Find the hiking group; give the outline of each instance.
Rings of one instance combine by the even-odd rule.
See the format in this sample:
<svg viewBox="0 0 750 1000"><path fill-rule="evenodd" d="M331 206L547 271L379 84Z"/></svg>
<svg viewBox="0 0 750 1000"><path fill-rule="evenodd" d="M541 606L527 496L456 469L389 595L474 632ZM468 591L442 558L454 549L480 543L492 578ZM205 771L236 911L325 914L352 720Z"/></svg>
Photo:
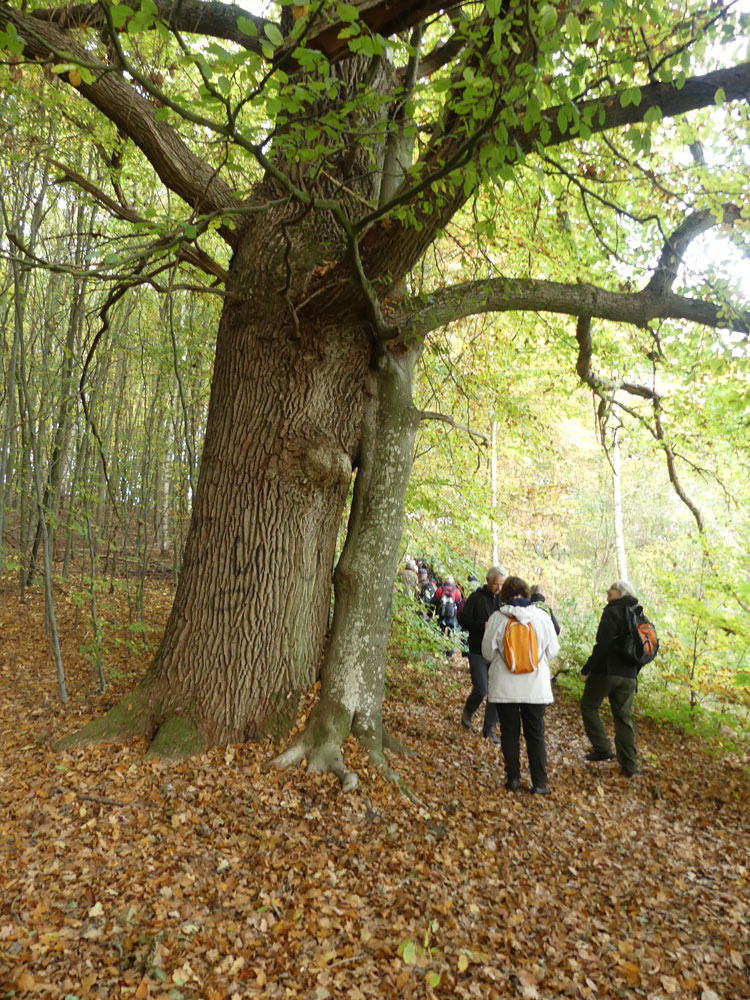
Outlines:
<svg viewBox="0 0 750 1000"><path fill-rule="evenodd" d="M545 710L553 701L550 662L558 653L560 627L539 586L530 587L521 577L509 575L504 566L494 566L487 572L486 583L465 599L450 575L438 586L430 577L428 568L407 560L415 581L411 592L436 615L440 628L455 629L457 624L468 633L468 660L472 687L461 714L461 726L470 731L475 714L486 699L482 736L501 748L505 766L505 788L514 793L521 785L520 736L523 731L533 794L548 795ZM581 670L586 679L580 707L584 729L592 747L585 759L589 762L618 760L622 775L631 779L638 769L632 714L639 669L656 655L658 644L655 629L645 616L630 583L619 579L609 587L592 653ZM605 698L609 700L614 722L615 748L614 753L599 711Z"/></svg>

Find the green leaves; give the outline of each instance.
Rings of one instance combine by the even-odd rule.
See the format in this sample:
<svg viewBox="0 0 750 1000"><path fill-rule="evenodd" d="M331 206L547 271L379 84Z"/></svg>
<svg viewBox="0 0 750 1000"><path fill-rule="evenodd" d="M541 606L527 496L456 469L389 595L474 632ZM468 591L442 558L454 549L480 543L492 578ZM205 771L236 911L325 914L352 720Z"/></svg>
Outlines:
<svg viewBox="0 0 750 1000"><path fill-rule="evenodd" d="M122 29L134 13L133 8L123 4L115 4L109 8L109 11L113 26L117 29Z"/></svg>
<svg viewBox="0 0 750 1000"><path fill-rule="evenodd" d="M342 22L349 23L357 21L359 18L359 10L353 5L341 2L337 4L336 10L339 18Z"/></svg>
<svg viewBox="0 0 750 1000"><path fill-rule="evenodd" d="M538 12L538 28L543 33L549 33L557 26L557 9L551 4L547 3L542 5Z"/></svg>
<svg viewBox="0 0 750 1000"><path fill-rule="evenodd" d="M132 35L147 31L155 26L158 16L158 10L153 0L141 0L140 8L131 16L128 22L128 33Z"/></svg>
<svg viewBox="0 0 750 1000"><path fill-rule="evenodd" d="M264 26L264 32L267 38L275 48L281 47L284 43L284 39L278 27L274 24L270 22L266 22Z"/></svg>
<svg viewBox="0 0 750 1000"><path fill-rule="evenodd" d="M406 964L410 964L415 962L417 953L415 944L413 940L409 938L404 939L398 947L398 953Z"/></svg>
<svg viewBox="0 0 750 1000"><path fill-rule="evenodd" d="M237 19L237 26L240 32L250 37L255 38L259 37L256 24L249 18L243 15Z"/></svg>
<svg viewBox="0 0 750 1000"><path fill-rule="evenodd" d="M631 105L638 107L642 100L642 95L640 87L636 86L628 88L621 92L620 97L620 103L623 108L627 107Z"/></svg>
<svg viewBox="0 0 750 1000"><path fill-rule="evenodd" d="M9 21L6 31L0 31L0 50L7 51L15 55L21 55L24 50L24 41L17 33L15 25Z"/></svg>

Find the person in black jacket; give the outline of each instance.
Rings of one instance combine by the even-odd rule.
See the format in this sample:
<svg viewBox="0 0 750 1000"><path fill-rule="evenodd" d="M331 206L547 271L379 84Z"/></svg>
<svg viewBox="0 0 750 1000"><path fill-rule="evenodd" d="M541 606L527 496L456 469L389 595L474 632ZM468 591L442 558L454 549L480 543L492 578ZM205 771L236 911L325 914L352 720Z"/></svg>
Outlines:
<svg viewBox="0 0 750 1000"><path fill-rule="evenodd" d="M639 604L632 587L626 581L618 580L607 591L607 604L602 614L593 651L582 669L586 681L580 705L584 728L593 748L586 756L587 761L603 761L615 759L599 710L604 698L608 698L614 720L616 757L625 776L631 777L638 771L632 712L637 683L638 667L618 650L618 637L628 634L626 607Z"/></svg>
<svg viewBox="0 0 750 1000"><path fill-rule="evenodd" d="M530 600L542 608L550 616L556 635L560 634L561 628L551 607L547 604L546 599L539 585L535 584L531 588Z"/></svg>
<svg viewBox="0 0 750 1000"><path fill-rule="evenodd" d="M458 615L459 625L468 632L468 655L472 689L466 701L461 718L461 724L466 729L471 729L473 716L487 696L489 664L482 655L481 648L487 622L490 616L499 606L499 595L502 585L509 573L503 566L493 566L487 573L485 585L475 590L466 600ZM495 731L498 721L497 706L486 703L483 727L483 736L499 746L500 741Z"/></svg>

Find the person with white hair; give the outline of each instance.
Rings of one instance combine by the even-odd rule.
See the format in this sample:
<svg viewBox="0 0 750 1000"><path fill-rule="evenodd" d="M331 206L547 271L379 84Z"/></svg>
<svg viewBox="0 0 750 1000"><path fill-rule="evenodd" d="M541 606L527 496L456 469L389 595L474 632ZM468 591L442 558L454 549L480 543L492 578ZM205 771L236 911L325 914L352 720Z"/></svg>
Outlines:
<svg viewBox="0 0 750 1000"><path fill-rule="evenodd" d="M487 572L485 585L475 590L466 600L458 616L459 625L468 632L468 658L472 688L467 698L461 717L461 724L466 730L471 730L473 717L487 696L488 686L489 662L482 656L482 643L488 620L495 610L499 607L498 598L502 585L509 573L504 566L492 566ZM485 707L482 735L498 746L500 742L495 730L498 722L497 709L488 702Z"/></svg>
<svg viewBox="0 0 750 1000"><path fill-rule="evenodd" d="M593 747L585 758L590 762L617 760L624 776L630 778L638 771L635 737L632 721L632 713L637 684L638 667L618 647L617 639L628 631L626 607L639 605L634 590L626 580L616 580L606 592L607 604L603 610L593 650L581 671L586 680L580 706L584 729ZM600 707L606 697L609 701L614 722L615 738L615 753L612 752L610 741L600 714Z"/></svg>

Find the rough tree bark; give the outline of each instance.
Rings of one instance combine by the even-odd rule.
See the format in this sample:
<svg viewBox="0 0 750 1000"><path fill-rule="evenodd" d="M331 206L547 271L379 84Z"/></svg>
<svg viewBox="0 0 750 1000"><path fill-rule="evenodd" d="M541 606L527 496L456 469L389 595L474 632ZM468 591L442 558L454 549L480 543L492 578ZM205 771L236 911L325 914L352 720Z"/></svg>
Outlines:
<svg viewBox="0 0 750 1000"><path fill-rule="evenodd" d="M300 695L313 685L328 619L334 548L358 446L369 352L368 339L321 315L295 327L282 297L262 294L269 286L257 283L256 270L268 256L268 228L259 226L248 232L231 265L228 300L220 324L203 456L185 554L174 604L158 654L138 689L105 716L63 741L63 746L137 734L153 737L151 752L174 758L214 744L285 733L293 723Z"/></svg>
<svg viewBox="0 0 750 1000"><path fill-rule="evenodd" d="M322 672L322 693L300 737L276 759L277 766L287 766L307 758L310 770L330 770L338 775L345 790L356 786L357 776L345 768L340 746L350 731L361 742L376 765L385 769L384 747L394 749L397 745L383 733L382 714L387 644L391 618L391 602L402 527L405 496L413 460L413 447L420 416L412 401L413 369L423 350L419 344L379 343L370 374L359 462L345 544L334 574L335 603L332 626Z"/></svg>

